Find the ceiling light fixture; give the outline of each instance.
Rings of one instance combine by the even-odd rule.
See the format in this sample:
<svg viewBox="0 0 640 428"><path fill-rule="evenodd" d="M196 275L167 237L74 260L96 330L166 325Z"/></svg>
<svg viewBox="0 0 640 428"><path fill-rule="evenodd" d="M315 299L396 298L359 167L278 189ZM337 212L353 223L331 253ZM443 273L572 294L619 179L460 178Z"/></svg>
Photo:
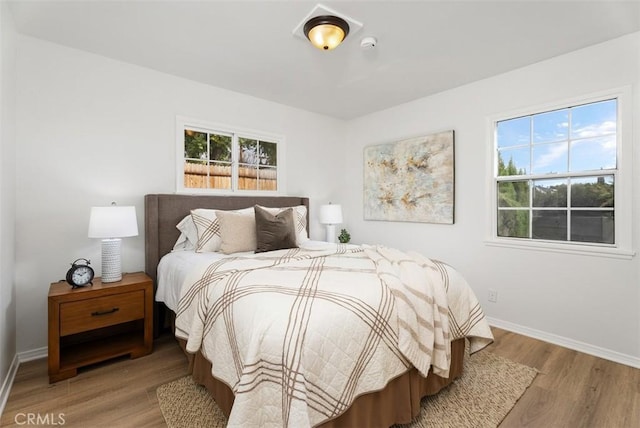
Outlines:
<svg viewBox="0 0 640 428"><path fill-rule="evenodd" d="M349 33L349 25L345 20L339 17L331 15L321 15L310 19L305 23L303 31L305 35L314 46L322 50L331 50L335 48L346 38Z"/></svg>

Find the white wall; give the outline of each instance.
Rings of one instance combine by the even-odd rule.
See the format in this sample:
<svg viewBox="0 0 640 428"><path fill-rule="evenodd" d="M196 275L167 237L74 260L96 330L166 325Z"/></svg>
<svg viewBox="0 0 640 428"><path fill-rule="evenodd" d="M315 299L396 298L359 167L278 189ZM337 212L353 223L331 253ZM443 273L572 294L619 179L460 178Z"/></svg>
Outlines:
<svg viewBox="0 0 640 428"><path fill-rule="evenodd" d="M328 190L338 188L340 176L328 173L336 161L326 154L335 153L344 140L344 122L255 98L212 87L31 38L20 36L18 49L17 154L17 224L16 269L18 336L18 351L24 351L46 346L47 294L50 283L62 279L73 260L79 257L89 258L100 275L100 243L86 238L90 207L117 201L120 205L131 204L137 207L140 236L123 241L123 271L144 271L143 196L148 193L171 193L175 191L175 117L179 115L283 135L286 139L286 174L287 194L311 197L311 236L320 239L323 230L315 220L317 206L332 197Z"/></svg>
<svg viewBox="0 0 640 428"><path fill-rule="evenodd" d="M633 85L633 145L635 149L633 185L637 196L640 170L639 154L640 150L640 32L632 35L572 53L505 74L359 118L348 123L344 156L354 161L345 169L350 186L343 187L340 198L345 214L345 226L349 228L354 242L377 242L405 249L413 249L456 266L465 276L478 296L488 316L518 329L579 344L596 351L601 348L608 352L631 358L633 363L640 364L640 281L638 256L626 260L491 247L482 243L489 232L485 201L491 196L487 178L491 172L487 167L488 140L487 118L493 115L533 106L537 106L627 85ZM455 225L447 225L363 221L362 153L365 146L396 141L406 137L426 134L451 129L455 130ZM637 197L633 204L633 246L637 252L640 232L638 226L639 204ZM489 287L498 291L499 303L488 303L487 296Z"/></svg>
<svg viewBox="0 0 640 428"><path fill-rule="evenodd" d="M638 150L640 90L639 59L640 37L639 33L345 123L251 97L189 81L26 37L18 37L17 86L17 217L16 275L18 352L46 346L46 296L50 282L63 278L70 262L78 257L89 257L99 274L100 244L86 237L89 207L114 201L137 205L141 232L144 193L173 192L175 179L175 115L181 115L286 135L287 194L312 197L312 238L323 238L323 230L315 220L317 206L330 200L343 204L345 223L355 242L381 243L403 249L413 249L453 264L467 277L490 317L520 327L636 359L640 358L640 267L637 256L628 260L518 250L486 246L487 148L487 117L497 113L548 103L625 85L634 85L635 168L639 172ZM454 226L362 221L362 151L365 146L448 129L456 130L456 222ZM143 270L143 236L125 240L123 271ZM491 305L486 299L488 288L498 289L499 302ZM634 225L633 240L636 251L640 229ZM638 217L640 207L634 202L634 218ZM637 190L638 173L632 179Z"/></svg>
<svg viewBox="0 0 640 428"><path fill-rule="evenodd" d="M14 265L15 261L14 244L15 198L15 61L16 37L10 12L6 3L1 1L0 6L0 413L9 390L10 384L2 385L8 377L12 362L16 353L16 292L14 280Z"/></svg>

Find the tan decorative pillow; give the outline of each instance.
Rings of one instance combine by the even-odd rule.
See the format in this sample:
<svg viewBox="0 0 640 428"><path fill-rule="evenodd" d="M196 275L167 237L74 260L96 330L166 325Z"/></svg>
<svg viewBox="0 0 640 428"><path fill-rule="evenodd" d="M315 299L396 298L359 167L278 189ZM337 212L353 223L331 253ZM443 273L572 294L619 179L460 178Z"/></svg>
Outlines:
<svg viewBox="0 0 640 428"><path fill-rule="evenodd" d="M216 252L220 250L222 241L220 231L220 225L216 213L217 210L211 209L196 209L191 211L191 216L197 232L196 252ZM249 214L253 216L254 208L249 208L231 211L218 211L221 212L231 212Z"/></svg>
<svg viewBox="0 0 640 428"><path fill-rule="evenodd" d="M256 205L255 210L256 240L256 253L271 251L282 249L297 248L296 239L297 240L294 222L293 209L288 208L275 215Z"/></svg>
<svg viewBox="0 0 640 428"><path fill-rule="evenodd" d="M220 252L226 254L230 254L239 252L256 251L256 226L254 213L242 213L227 211L216 211L217 220L218 218L221 239Z"/></svg>

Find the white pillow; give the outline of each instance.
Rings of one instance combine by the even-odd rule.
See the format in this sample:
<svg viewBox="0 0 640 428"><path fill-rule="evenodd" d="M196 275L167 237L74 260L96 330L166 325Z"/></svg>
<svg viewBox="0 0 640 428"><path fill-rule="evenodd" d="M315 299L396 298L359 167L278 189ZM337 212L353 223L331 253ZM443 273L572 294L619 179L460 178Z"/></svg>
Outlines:
<svg viewBox="0 0 640 428"><path fill-rule="evenodd" d="M177 229L181 231L181 233L173 247L173 251L195 250L198 240L197 230L195 225L190 214L182 219L176 226Z"/></svg>
<svg viewBox="0 0 640 428"><path fill-rule="evenodd" d="M225 211L216 211L216 215L219 223L219 229L221 238L220 253L228 254L251 251L255 251L257 247L257 240L255 216L254 212L250 213L244 213Z"/></svg>
<svg viewBox="0 0 640 428"><path fill-rule="evenodd" d="M291 207L292 209L293 207L294 224L296 232L297 244L299 246L310 239L308 238L307 225L307 206L302 205ZM261 208L265 210L271 214L276 215L290 207L271 208L257 205Z"/></svg>
<svg viewBox="0 0 640 428"><path fill-rule="evenodd" d="M220 250L222 242L220 231L220 224L216 214L216 210L212 209L196 209L191 211L191 217L197 233L197 239L195 248L196 252L216 252ZM241 213L254 215L254 209L252 207L244 209L229 212Z"/></svg>

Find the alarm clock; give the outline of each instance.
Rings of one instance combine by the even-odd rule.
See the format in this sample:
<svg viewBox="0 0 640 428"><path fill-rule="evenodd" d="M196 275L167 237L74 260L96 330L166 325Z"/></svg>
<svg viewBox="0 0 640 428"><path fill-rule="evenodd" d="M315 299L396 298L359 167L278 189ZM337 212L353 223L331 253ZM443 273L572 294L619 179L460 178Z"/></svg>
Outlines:
<svg viewBox="0 0 640 428"><path fill-rule="evenodd" d="M74 288L81 287L89 285L93 285L92 283L94 276L94 270L89 266L90 262L89 260L82 258L76 260L71 264L71 268L67 272L66 277L66 281Z"/></svg>

